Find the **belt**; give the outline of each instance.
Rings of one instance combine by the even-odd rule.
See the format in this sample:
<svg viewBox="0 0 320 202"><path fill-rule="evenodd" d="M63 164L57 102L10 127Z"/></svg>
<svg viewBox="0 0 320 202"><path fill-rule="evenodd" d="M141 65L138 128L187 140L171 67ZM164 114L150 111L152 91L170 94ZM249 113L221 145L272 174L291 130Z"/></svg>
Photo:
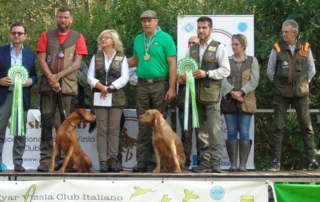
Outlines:
<svg viewBox="0 0 320 202"><path fill-rule="evenodd" d="M151 79L146 79L138 78L138 80L139 82L151 84L156 83L163 81L168 81L169 79L169 78L167 75L166 77L162 77Z"/></svg>

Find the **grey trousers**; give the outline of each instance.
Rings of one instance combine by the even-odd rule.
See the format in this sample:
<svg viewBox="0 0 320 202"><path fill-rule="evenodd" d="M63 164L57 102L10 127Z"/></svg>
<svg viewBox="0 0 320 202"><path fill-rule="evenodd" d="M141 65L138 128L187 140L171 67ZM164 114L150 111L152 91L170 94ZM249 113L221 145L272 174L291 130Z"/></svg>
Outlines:
<svg viewBox="0 0 320 202"><path fill-rule="evenodd" d="M117 159L119 144L119 138L120 124L121 116L123 112L123 108L109 107L94 107L94 111L96 115L97 131L97 146L98 158L99 162L108 160L111 158Z"/></svg>
<svg viewBox="0 0 320 202"><path fill-rule="evenodd" d="M221 128L220 113L220 102L214 104L208 105L202 104L197 101L198 112L200 125L198 133L198 142L197 146L200 154L200 164L201 164L207 167L211 167L213 163L214 164L220 164L222 157L222 137L220 129Z"/></svg>
<svg viewBox="0 0 320 202"><path fill-rule="evenodd" d="M11 114L12 103L13 95L12 93L8 93L5 101L4 104L0 106L0 165L2 162L2 157L3 149L5 138L6 131ZM13 162L14 165L21 164L22 166L23 161L22 157L25 149L25 142L26 144L25 136L16 136L15 138L14 136L13 148L12 152ZM27 113L27 111L24 111L24 115L25 135L26 133Z"/></svg>

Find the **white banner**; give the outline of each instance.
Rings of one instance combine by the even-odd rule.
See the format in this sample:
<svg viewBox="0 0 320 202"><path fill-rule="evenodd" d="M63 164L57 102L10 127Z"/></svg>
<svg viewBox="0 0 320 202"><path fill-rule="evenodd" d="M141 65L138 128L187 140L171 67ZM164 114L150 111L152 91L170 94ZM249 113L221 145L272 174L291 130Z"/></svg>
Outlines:
<svg viewBox="0 0 320 202"><path fill-rule="evenodd" d="M192 201L207 202L211 201L228 202L232 201L247 202L252 202L256 201L263 202L268 202L268 185L264 181L256 182L245 181L239 182L217 181L186 181L182 180L176 181L169 180L165 181L155 179L153 180L116 180L112 181L98 180L67 180L26 181L0 181L0 202L18 201L22 202L37 201L41 202L48 201L74 201L78 202L101 201L121 201L140 202L144 201L153 202L174 202L181 201L185 202Z"/></svg>

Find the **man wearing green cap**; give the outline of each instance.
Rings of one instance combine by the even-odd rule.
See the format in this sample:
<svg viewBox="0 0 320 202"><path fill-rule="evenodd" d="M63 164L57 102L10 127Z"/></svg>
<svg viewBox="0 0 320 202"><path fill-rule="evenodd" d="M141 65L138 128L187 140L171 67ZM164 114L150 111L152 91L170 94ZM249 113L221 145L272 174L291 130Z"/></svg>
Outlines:
<svg viewBox="0 0 320 202"><path fill-rule="evenodd" d="M136 89L136 102L137 118L149 109L157 109L161 112L163 112L163 105L165 100L173 100L176 96L175 86L177 66L176 61L176 47L171 36L161 30L157 29L158 21L156 13L150 9L142 13L140 17L144 31L135 38L134 43L134 53L133 57L128 59L128 63L130 67L137 67L138 83ZM137 144L136 157L138 164L132 168L132 172L147 172L148 159L151 155L150 149L152 146L152 130L149 125L139 123L139 129L137 139Z"/></svg>

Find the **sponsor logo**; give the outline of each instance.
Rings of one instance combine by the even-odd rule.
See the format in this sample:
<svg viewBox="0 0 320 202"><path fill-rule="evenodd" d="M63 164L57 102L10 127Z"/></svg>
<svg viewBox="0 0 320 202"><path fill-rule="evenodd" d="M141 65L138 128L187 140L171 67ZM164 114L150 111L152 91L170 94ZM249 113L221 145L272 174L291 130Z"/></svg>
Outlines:
<svg viewBox="0 0 320 202"><path fill-rule="evenodd" d="M225 191L223 187L219 186L213 186L215 187L211 188L210 193L210 195L213 200L217 200L218 201L224 198L225 194Z"/></svg>
<svg viewBox="0 0 320 202"><path fill-rule="evenodd" d="M247 31L248 27L247 23L243 22L240 22L237 27L240 32L244 32Z"/></svg>

